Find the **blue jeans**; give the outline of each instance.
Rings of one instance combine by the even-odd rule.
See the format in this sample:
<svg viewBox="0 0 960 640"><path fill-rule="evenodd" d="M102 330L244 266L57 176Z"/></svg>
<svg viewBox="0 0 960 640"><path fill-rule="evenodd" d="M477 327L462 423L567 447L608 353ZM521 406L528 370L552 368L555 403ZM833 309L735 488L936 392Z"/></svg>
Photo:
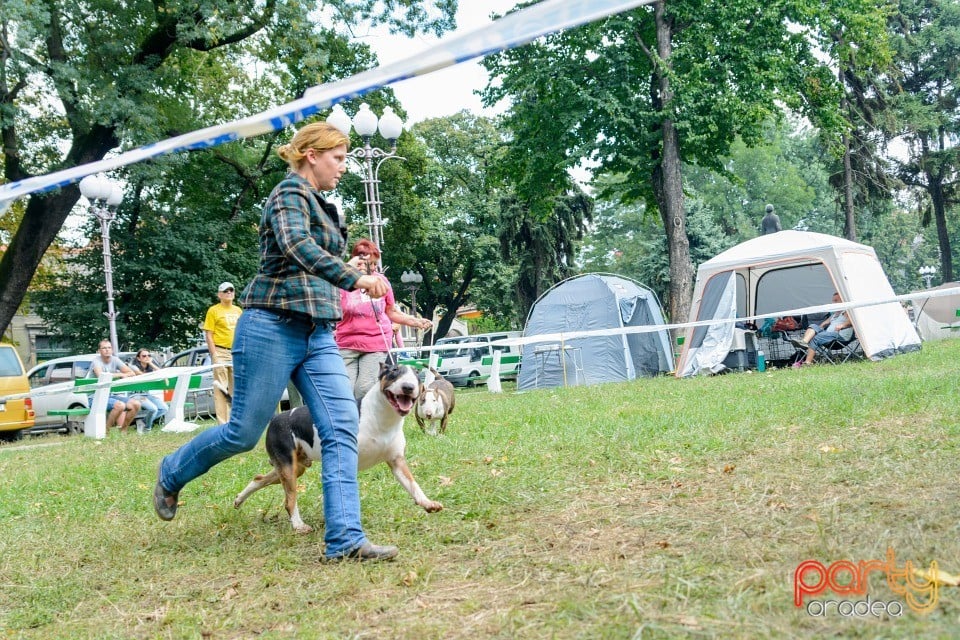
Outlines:
<svg viewBox="0 0 960 640"><path fill-rule="evenodd" d="M274 412L288 381L292 379L310 412L320 436L326 552L327 557L341 556L363 545L367 541L360 523L360 503L357 479L358 463L357 443L358 411L333 334L332 326L313 325L303 321L280 316L267 310L252 308L244 311L237 324L233 346L234 392L229 422L206 430L165 458L160 464L159 483L169 491L176 492L220 462L255 447Z"/></svg>
<svg viewBox="0 0 960 640"><path fill-rule="evenodd" d="M836 331L831 331L819 325L814 325L809 328L814 329L815 335L810 339L810 343L814 345L825 345L835 341L842 341L841 333Z"/></svg>
<svg viewBox="0 0 960 640"><path fill-rule="evenodd" d="M166 415L169 408L164 401L154 396L145 394L134 396L134 398L140 401L142 410L144 411L144 418L147 430L151 429L156 420Z"/></svg>

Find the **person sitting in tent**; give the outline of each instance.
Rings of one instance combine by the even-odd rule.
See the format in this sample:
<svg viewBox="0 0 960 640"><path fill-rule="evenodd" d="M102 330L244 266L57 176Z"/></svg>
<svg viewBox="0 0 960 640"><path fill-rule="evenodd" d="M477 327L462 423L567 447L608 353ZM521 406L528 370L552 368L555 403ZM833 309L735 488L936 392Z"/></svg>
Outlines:
<svg viewBox="0 0 960 640"><path fill-rule="evenodd" d="M797 346L806 348L806 358L791 365L796 368L813 363L816 351L811 345L818 346L826 345L836 341L848 341L853 334L853 325L845 310L841 310L831 315L819 324L815 324L808 327L802 341L796 341ZM833 292L832 303L839 303L843 300L838 292Z"/></svg>

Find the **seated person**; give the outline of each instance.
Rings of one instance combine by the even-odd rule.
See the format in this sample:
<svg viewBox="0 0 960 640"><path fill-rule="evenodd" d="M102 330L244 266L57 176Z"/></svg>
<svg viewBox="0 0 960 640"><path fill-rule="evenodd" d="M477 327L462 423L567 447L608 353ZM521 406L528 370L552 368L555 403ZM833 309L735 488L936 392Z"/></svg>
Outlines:
<svg viewBox="0 0 960 640"><path fill-rule="evenodd" d="M130 396L140 402L144 411L145 430L150 431L157 420L165 416L169 409L163 399L147 392ZM146 349L140 349L131 365L133 372L138 375L160 370L160 366L153 362L151 353Z"/></svg>
<svg viewBox="0 0 960 640"><path fill-rule="evenodd" d="M108 399L107 408L109 412L106 424L107 433L114 425L119 426L121 432L125 433L129 425L135 418L141 407L138 400L111 394ZM112 345L109 340L104 340L99 343L99 354L92 362L89 374L90 377L99 378L102 373L111 373L113 378L122 377L127 377L135 375L131 369L117 357L113 355Z"/></svg>
<svg viewBox="0 0 960 640"><path fill-rule="evenodd" d="M808 327L802 340L793 342L799 346L806 348L806 356L804 360L796 362L792 366L796 368L806 365L813 364L816 351L808 345L825 345L835 341L844 341L849 339L852 334L852 323L849 318L846 311L841 310L829 316L819 324L813 324ZM839 293L835 292L832 297L832 303L838 303L842 301Z"/></svg>

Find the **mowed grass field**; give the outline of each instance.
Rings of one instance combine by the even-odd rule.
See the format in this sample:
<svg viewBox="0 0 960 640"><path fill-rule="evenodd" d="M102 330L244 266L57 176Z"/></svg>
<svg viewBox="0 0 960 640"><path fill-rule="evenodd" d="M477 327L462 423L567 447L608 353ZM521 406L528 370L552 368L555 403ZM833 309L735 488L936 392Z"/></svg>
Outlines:
<svg viewBox="0 0 960 640"><path fill-rule="evenodd" d="M461 393L446 437L428 438L407 418L408 460L426 494L446 505L441 513L426 514L413 503L384 466L360 474L364 525L371 540L401 547L397 561L374 565L322 563L322 509L318 471L312 468L302 477L301 513L317 530L306 537L292 534L278 486L262 490L236 511L231 501L254 475L269 468L262 447L221 464L183 490L177 520L163 524L152 513L151 492L159 459L191 437L187 434L110 435L105 441L47 435L0 448L0 638L956 638L960 627L960 588L942 587L931 613L915 613L877 571L868 578L868 595L842 597L828 591L813 599L902 603L902 615L814 615L794 605L794 572L801 561L884 560L891 549L901 570L905 561L960 574L960 340L924 344L923 351L886 360L684 380L663 377L619 384L494 395L480 390Z"/></svg>

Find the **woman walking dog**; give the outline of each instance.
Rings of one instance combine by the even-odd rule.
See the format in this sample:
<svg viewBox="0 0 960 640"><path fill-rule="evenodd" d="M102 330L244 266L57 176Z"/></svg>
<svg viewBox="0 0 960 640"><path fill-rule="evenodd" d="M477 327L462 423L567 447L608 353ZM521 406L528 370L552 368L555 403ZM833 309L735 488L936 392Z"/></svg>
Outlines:
<svg viewBox="0 0 960 640"><path fill-rule="evenodd" d="M373 300L363 291L340 291L342 319L335 329L335 338L346 367L355 397L358 403L377 381L380 371L380 364L386 361L394 340L393 323L425 330L432 328L432 321L403 313L395 304L395 298L389 281L377 268L381 255L380 251L372 241L363 237L354 244L348 264L381 279L387 287L387 294L379 299Z"/></svg>
<svg viewBox="0 0 960 640"><path fill-rule="evenodd" d="M176 515L180 490L219 462L254 448L271 418L288 380L292 379L310 411L321 439L322 477L326 559L384 560L396 556L397 547L370 544L361 528L357 468L358 411L333 334L333 325L341 318L338 289L364 289L371 298L382 298L388 290L381 278L363 273L339 259L346 246L346 231L336 207L325 200L320 192L335 189L344 171L349 139L333 126L320 121L304 126L278 152L292 170L273 190L264 207L260 227L260 262L257 274L244 291L239 302L245 310L237 324L233 347L235 389L229 422L206 430L161 461L153 499L158 518L171 521Z"/></svg>

